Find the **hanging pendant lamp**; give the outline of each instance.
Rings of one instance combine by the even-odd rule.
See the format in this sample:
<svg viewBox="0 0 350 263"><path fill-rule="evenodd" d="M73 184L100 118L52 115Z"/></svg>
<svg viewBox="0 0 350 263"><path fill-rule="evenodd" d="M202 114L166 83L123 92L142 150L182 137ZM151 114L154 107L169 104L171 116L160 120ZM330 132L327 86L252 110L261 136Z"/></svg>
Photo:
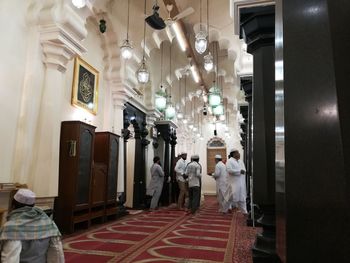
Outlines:
<svg viewBox="0 0 350 263"><path fill-rule="evenodd" d="M221 101L221 96L220 91L216 85L215 86L215 82L213 86L213 87L209 89L209 96L208 100L209 104L213 109L219 105L220 105Z"/></svg>
<svg viewBox="0 0 350 263"><path fill-rule="evenodd" d="M72 4L76 7L80 9L81 8L83 8L86 4L86 0L72 0Z"/></svg>
<svg viewBox="0 0 350 263"><path fill-rule="evenodd" d="M171 79L172 74L171 67L171 45L170 43L169 58L169 74L170 78L169 93L169 99L167 105L167 107L165 111L165 116L167 120L171 120L175 117L176 113L175 108L172 104L171 99L171 92L172 86L171 88L172 82L172 77Z"/></svg>
<svg viewBox="0 0 350 263"><path fill-rule="evenodd" d="M195 39L195 47L196 51L200 54L202 54L206 51L208 43L207 40L207 33L203 30L202 29L202 0L200 0L200 29L198 33L196 34Z"/></svg>
<svg viewBox="0 0 350 263"><path fill-rule="evenodd" d="M161 47L161 52L160 71L161 76L160 83L160 87L159 91L156 92L155 97L155 105L158 110L162 112L165 110L167 102L166 97L167 95L163 86L163 77L162 79L163 73L163 44Z"/></svg>
<svg viewBox="0 0 350 263"><path fill-rule="evenodd" d="M165 111L165 116L167 120L172 120L175 116L175 112L176 114L175 107L170 103L172 102L168 103L167 107Z"/></svg>
<svg viewBox="0 0 350 263"><path fill-rule="evenodd" d="M126 38L123 42L120 48L122 58L127 60L131 58L133 53L133 48L129 40L129 12L130 0L128 0L128 6L127 23L127 33Z"/></svg>
<svg viewBox="0 0 350 263"><path fill-rule="evenodd" d="M140 84L144 84L148 83L149 79L149 72L146 66L145 55L145 41L146 27L146 23L144 20L144 26L143 47L143 57L139 68L137 72L137 77L138 81ZM146 0L144 2L144 15L146 15Z"/></svg>
<svg viewBox="0 0 350 263"><path fill-rule="evenodd" d="M209 72L213 69L214 65L213 61L213 57L210 52L210 50L208 54L204 56L204 67L207 72Z"/></svg>
<svg viewBox="0 0 350 263"><path fill-rule="evenodd" d="M167 103L166 99L166 95L165 90L164 92L162 85L160 89L155 95L155 105L158 110L162 112L163 112L166 107L166 103Z"/></svg>
<svg viewBox="0 0 350 263"><path fill-rule="evenodd" d="M179 102L178 106L179 105L177 113L177 119L183 119L184 116L181 110L181 77L179 80Z"/></svg>

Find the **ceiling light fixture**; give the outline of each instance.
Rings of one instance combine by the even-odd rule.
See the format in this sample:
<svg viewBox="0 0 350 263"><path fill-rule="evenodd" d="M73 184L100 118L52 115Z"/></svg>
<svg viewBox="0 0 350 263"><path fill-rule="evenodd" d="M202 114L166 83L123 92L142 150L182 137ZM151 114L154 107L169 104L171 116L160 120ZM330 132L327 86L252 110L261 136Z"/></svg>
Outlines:
<svg viewBox="0 0 350 263"><path fill-rule="evenodd" d="M219 115L223 115L224 113L224 108L222 104L219 104L219 105L213 108L213 114L219 116Z"/></svg>
<svg viewBox="0 0 350 263"><path fill-rule="evenodd" d="M171 100L171 94L172 86L171 88L172 82L172 70L171 66L172 54L172 47L170 42L169 53L169 76L170 80L169 91L169 99L168 104L166 109L165 114L167 120L172 120L175 116L175 107L172 105Z"/></svg>
<svg viewBox="0 0 350 263"><path fill-rule="evenodd" d="M209 93L209 104L212 108L212 109L216 107L220 104L221 100L220 90L219 90L214 81L214 84L212 88L210 88Z"/></svg>
<svg viewBox="0 0 350 263"><path fill-rule="evenodd" d="M210 52L210 50L208 54L204 56L204 67L207 72L210 72L213 68L214 66L213 61L213 57Z"/></svg>
<svg viewBox="0 0 350 263"><path fill-rule="evenodd" d="M207 25L208 43L208 50L209 50L208 54L204 56L204 67L207 72L209 72L213 69L214 65L213 61L213 57L210 52L210 38L209 33L210 35L209 24L209 0L207 0Z"/></svg>
<svg viewBox="0 0 350 263"><path fill-rule="evenodd" d="M178 82L179 84L179 97L178 95L179 99L179 109L177 115L177 119L182 119L184 116L182 112L181 111L181 77Z"/></svg>
<svg viewBox="0 0 350 263"><path fill-rule="evenodd" d="M167 96L164 88L163 87L163 81L162 76L163 70L163 44L161 44L161 53L160 70L161 70L160 89L155 95L155 105L158 110L162 112L165 110L167 101L166 98Z"/></svg>
<svg viewBox="0 0 350 263"><path fill-rule="evenodd" d="M155 105L158 110L162 112L166 107L166 95L165 90L164 92L162 85L161 88L157 93L156 91L155 98Z"/></svg>
<svg viewBox="0 0 350 263"><path fill-rule="evenodd" d="M72 0L72 4L76 7L80 9L81 8L83 8L86 4L86 0Z"/></svg>
<svg viewBox="0 0 350 263"><path fill-rule="evenodd" d="M142 84L146 84L149 80L149 75L150 75L145 63L145 41L146 27L146 23L144 20L144 29L143 46L143 56L140 67L139 68L137 72L137 78L139 83ZM144 15L146 15L146 0L144 2Z"/></svg>
<svg viewBox="0 0 350 263"><path fill-rule="evenodd" d="M200 29L198 33L196 34L195 39L195 47L196 51L200 54L202 54L206 51L208 43L207 38L207 34L206 32L202 30L202 0L200 0Z"/></svg>
<svg viewBox="0 0 350 263"><path fill-rule="evenodd" d="M129 14L130 0L128 0L127 17L127 27L126 38L123 42L120 48L123 59L129 59L132 57L133 49L133 48L129 40Z"/></svg>

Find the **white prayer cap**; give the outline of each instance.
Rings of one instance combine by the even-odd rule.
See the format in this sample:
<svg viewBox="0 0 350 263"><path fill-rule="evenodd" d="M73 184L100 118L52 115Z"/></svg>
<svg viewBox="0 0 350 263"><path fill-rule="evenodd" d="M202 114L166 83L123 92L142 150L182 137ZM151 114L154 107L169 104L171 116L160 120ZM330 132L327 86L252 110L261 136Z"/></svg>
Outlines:
<svg viewBox="0 0 350 263"><path fill-rule="evenodd" d="M35 202L35 193L28 189L19 189L15 195L14 194L14 199L18 202L22 204L31 205L33 205Z"/></svg>
<svg viewBox="0 0 350 263"><path fill-rule="evenodd" d="M234 148L233 147L230 151L230 153L238 151L238 149Z"/></svg>
<svg viewBox="0 0 350 263"><path fill-rule="evenodd" d="M215 159L222 159L222 156L220 155L215 155Z"/></svg>
<svg viewBox="0 0 350 263"><path fill-rule="evenodd" d="M199 159L199 155L193 155L192 154L191 159Z"/></svg>

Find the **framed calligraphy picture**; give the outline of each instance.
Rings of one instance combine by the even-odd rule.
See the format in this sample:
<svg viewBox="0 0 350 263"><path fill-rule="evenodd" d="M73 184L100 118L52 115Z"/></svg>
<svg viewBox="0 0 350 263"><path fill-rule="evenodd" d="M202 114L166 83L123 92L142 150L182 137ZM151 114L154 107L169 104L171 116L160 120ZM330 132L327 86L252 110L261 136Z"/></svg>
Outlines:
<svg viewBox="0 0 350 263"><path fill-rule="evenodd" d="M73 80L72 95L72 102L71 100L72 105L86 110L95 115L97 114L98 96L99 72L85 61L81 58L77 57L75 59Z"/></svg>

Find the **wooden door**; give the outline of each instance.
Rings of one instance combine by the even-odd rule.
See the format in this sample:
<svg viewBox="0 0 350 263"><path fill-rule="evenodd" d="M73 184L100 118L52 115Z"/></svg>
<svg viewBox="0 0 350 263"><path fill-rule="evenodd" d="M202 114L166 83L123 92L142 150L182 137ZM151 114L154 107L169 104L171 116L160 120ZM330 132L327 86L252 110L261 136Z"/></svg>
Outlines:
<svg viewBox="0 0 350 263"><path fill-rule="evenodd" d="M226 162L227 157L226 154L226 148L208 148L207 151L207 174L211 174L214 173L215 169L215 164L216 166L215 159L215 155L221 155L224 162Z"/></svg>

